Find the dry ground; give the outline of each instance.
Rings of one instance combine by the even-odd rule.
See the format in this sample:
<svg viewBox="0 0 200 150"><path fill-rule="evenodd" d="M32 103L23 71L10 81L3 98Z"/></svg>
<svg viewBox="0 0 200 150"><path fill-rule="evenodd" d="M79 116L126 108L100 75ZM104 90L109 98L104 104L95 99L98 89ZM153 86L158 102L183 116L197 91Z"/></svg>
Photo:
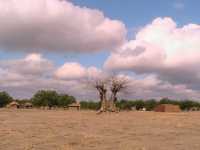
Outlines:
<svg viewBox="0 0 200 150"><path fill-rule="evenodd" d="M16 110L0 109L0 150L200 150L200 113L166 113L144 112L123 112L116 114L109 114L96 115L96 112L84 111L76 112L60 110L53 110L49 111L41 110Z"/></svg>

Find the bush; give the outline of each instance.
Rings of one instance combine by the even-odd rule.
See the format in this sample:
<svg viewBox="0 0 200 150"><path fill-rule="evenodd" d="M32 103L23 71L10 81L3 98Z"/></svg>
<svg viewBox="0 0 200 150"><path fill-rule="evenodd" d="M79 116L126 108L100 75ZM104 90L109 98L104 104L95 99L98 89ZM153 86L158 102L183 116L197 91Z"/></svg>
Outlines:
<svg viewBox="0 0 200 150"><path fill-rule="evenodd" d="M58 103L57 101L59 107L63 107L68 106L68 105L76 102L75 98L73 96L65 95L59 95L58 100L57 99Z"/></svg>
<svg viewBox="0 0 200 150"><path fill-rule="evenodd" d="M47 91L43 90L39 91L33 96L32 101L34 106L38 106L38 107L42 106L46 106L50 107L57 106L62 107L67 106L72 103L76 102L75 98L73 96L63 95L64 94L59 95L56 91L49 91Z"/></svg>
<svg viewBox="0 0 200 150"><path fill-rule="evenodd" d="M12 101L14 99L6 92L0 92L0 107L4 107Z"/></svg>
<svg viewBox="0 0 200 150"><path fill-rule="evenodd" d="M100 102L88 101L82 101L80 102L81 108L81 109L85 109L96 110L100 109Z"/></svg>
<svg viewBox="0 0 200 150"><path fill-rule="evenodd" d="M154 110L154 109L157 105L157 101L153 99L151 100L145 101L145 107L147 111L151 111Z"/></svg>

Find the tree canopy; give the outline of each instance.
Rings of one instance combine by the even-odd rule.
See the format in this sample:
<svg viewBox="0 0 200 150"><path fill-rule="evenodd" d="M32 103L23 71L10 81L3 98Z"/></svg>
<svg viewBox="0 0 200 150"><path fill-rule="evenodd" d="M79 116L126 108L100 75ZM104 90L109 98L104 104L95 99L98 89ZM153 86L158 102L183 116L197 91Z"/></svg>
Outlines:
<svg viewBox="0 0 200 150"><path fill-rule="evenodd" d="M70 104L75 102L75 98L72 96L71 96L64 94L59 94L55 91L47 90L41 90L37 92L32 98L32 102L34 105L35 106L46 106L50 107L59 106L59 107L68 106Z"/></svg>
<svg viewBox="0 0 200 150"><path fill-rule="evenodd" d="M14 99L6 92L0 92L0 107L4 107Z"/></svg>

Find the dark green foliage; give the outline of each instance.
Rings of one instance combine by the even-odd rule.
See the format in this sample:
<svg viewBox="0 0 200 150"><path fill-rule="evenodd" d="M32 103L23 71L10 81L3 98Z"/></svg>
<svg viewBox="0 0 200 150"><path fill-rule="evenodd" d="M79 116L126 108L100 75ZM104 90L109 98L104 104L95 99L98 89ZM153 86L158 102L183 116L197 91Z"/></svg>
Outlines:
<svg viewBox="0 0 200 150"><path fill-rule="evenodd" d="M150 111L154 109L157 105L157 101L153 99L149 100L145 102L145 107L147 111Z"/></svg>
<svg viewBox="0 0 200 150"><path fill-rule="evenodd" d="M146 108L147 111L151 111L154 110L155 107L160 104L170 104L179 105L181 109L182 110L187 111L194 107L199 108L200 110L200 103L198 102L188 100L182 101L173 100L166 98L164 98L159 101L157 101L153 99L145 101L143 100L122 100L117 102L116 105L120 110L131 110L133 107L137 109L138 110L143 109L141 108Z"/></svg>
<svg viewBox="0 0 200 150"><path fill-rule="evenodd" d="M172 104L179 105L182 110L186 111L190 110L194 107L200 110L200 103L196 101L186 100L182 101L174 100L166 98L164 98L159 101L157 101L153 99L145 101L146 100L121 100L116 102L116 106L121 110L132 110L133 108L139 110L145 107L147 111L152 111L157 105L162 104ZM66 94L59 94L55 91L44 90L40 90L30 99L16 100L19 104L23 106L26 102L32 102L34 106L38 107L43 106L53 107L56 106L61 107L65 107L77 101L76 100L73 96L70 96ZM82 101L81 103L80 101L81 107L81 109L83 109L98 110L100 107L100 102L90 101ZM6 92L0 92L0 107L4 107L12 101L14 99Z"/></svg>
<svg viewBox="0 0 200 150"><path fill-rule="evenodd" d="M135 106L135 102L134 101L120 100L122 101L117 101L116 106L121 110L131 110L133 106L134 108Z"/></svg>
<svg viewBox="0 0 200 150"><path fill-rule="evenodd" d="M59 107L63 107L68 106L68 105L76 102L75 98L72 96L61 94L63 95L59 95L57 102L57 103Z"/></svg>
<svg viewBox="0 0 200 150"><path fill-rule="evenodd" d="M0 108L5 106L10 103L13 99L7 92L0 92Z"/></svg>
<svg viewBox="0 0 200 150"><path fill-rule="evenodd" d="M145 102L142 100L137 100L133 103L135 103L135 106L137 110L139 110L145 107Z"/></svg>
<svg viewBox="0 0 200 150"><path fill-rule="evenodd" d="M98 110L100 107L100 102L88 101L82 101L80 102L81 106L81 109L87 109L94 110Z"/></svg>
<svg viewBox="0 0 200 150"><path fill-rule="evenodd" d="M172 100L168 98L162 98L159 103L160 104L170 104L179 105L180 103L180 101Z"/></svg>
<svg viewBox="0 0 200 150"><path fill-rule="evenodd" d="M192 109L190 108L195 107L200 108L200 104L197 102L186 100L181 102L180 103L180 108L183 110L187 110L185 111Z"/></svg>
<svg viewBox="0 0 200 150"><path fill-rule="evenodd" d="M75 102L75 98L71 96L65 95L60 95L55 91L48 91L42 90L40 91L39 91L34 95L32 99L33 105L38 106L49 106L47 107L61 106L59 107L67 106L72 103Z"/></svg>
<svg viewBox="0 0 200 150"><path fill-rule="evenodd" d="M14 100L16 101L20 104L18 105L25 105L23 104L30 102L31 103L33 102L29 99L16 99L18 100Z"/></svg>

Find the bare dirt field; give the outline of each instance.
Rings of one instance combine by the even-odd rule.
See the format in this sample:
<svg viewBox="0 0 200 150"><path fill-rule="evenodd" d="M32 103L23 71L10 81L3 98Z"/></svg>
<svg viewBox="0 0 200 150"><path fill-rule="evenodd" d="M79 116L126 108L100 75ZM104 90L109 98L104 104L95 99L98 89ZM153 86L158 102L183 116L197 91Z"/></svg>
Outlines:
<svg viewBox="0 0 200 150"><path fill-rule="evenodd" d="M91 111L82 111L78 112L59 110L16 110L0 109L0 150L200 150L200 113L196 112L190 113L166 113L144 112L121 112L117 114L108 114L96 115L96 113Z"/></svg>

